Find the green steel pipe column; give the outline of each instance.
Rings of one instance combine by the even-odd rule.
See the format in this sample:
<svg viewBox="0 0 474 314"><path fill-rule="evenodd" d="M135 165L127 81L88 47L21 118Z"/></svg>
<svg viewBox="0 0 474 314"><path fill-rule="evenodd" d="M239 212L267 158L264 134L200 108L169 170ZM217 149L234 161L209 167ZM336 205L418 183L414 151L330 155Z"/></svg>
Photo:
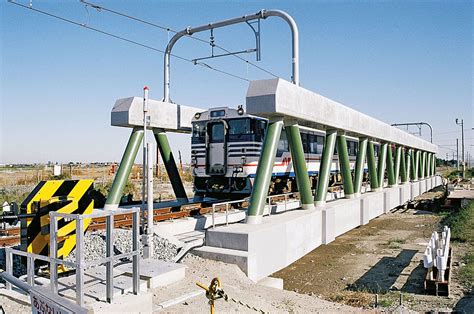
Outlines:
<svg viewBox="0 0 474 314"><path fill-rule="evenodd" d="M359 197L361 193L361 190L364 173L364 166L367 153L367 149L368 139L366 138L362 138L364 139L359 139L359 146L356 159L355 168L354 189L354 193L355 197Z"/></svg>
<svg viewBox="0 0 474 314"><path fill-rule="evenodd" d="M425 177L425 166L426 152L420 152L420 156L419 173L419 177L422 179L426 178Z"/></svg>
<svg viewBox="0 0 474 314"><path fill-rule="evenodd" d="M120 164L113 182L104 207L104 210L114 210L118 208L122 195L125 186L127 182L138 151L141 145L139 144L142 142L144 133L142 128L134 128L131 134Z"/></svg>
<svg viewBox="0 0 474 314"><path fill-rule="evenodd" d="M373 141L369 141L368 145L367 158L369 175L370 181L371 191L376 191L379 187L376 162L375 155L374 143Z"/></svg>
<svg viewBox="0 0 474 314"><path fill-rule="evenodd" d="M436 156L433 152L432 165L432 174L435 175L436 175Z"/></svg>
<svg viewBox="0 0 474 314"><path fill-rule="evenodd" d="M388 145L387 150L387 166L388 186L390 187L394 186L397 184L397 180L395 175L394 162L393 157L392 146L390 145Z"/></svg>
<svg viewBox="0 0 474 314"><path fill-rule="evenodd" d="M189 202L178 170L168 141L167 136L165 131L161 129L153 129L153 131L157 144L159 150L169 178L174 192L176 197L179 202Z"/></svg>
<svg viewBox="0 0 474 314"><path fill-rule="evenodd" d="M425 159L427 159L425 167L426 171L426 177L431 177L431 153L427 153L427 158Z"/></svg>
<svg viewBox="0 0 474 314"><path fill-rule="evenodd" d="M307 169L306 161L304 153L303 146L298 124L292 121L290 122L285 121L285 129L287 137L292 158L292 162L296 178L297 185L300 196L301 207L304 209L310 209L314 208L313 197Z"/></svg>
<svg viewBox="0 0 474 314"><path fill-rule="evenodd" d="M401 156L400 160L401 164L400 166L401 172L400 170L401 178L401 184L405 184L408 182L409 178L409 167L410 161L408 160L407 162L407 158L411 157L410 156L406 151L405 148L401 148ZM408 164L408 168L407 166Z"/></svg>
<svg viewBox="0 0 474 314"><path fill-rule="evenodd" d="M395 185L398 185L399 180L400 176L400 170L402 154L402 147L399 145L397 145L395 151L395 162L394 160L395 166L394 164Z"/></svg>
<svg viewBox="0 0 474 314"><path fill-rule="evenodd" d="M324 206L326 202L331 166L334 154L334 149L336 141L337 135L337 131L333 130L326 132L326 137L321 159L319 172L319 176L315 198L315 205L318 207Z"/></svg>
<svg viewBox="0 0 474 314"><path fill-rule="evenodd" d="M343 184L344 194L345 198L354 198L354 190L351 172L348 152L346 135L342 134L337 136L338 158L341 171L343 179Z"/></svg>
<svg viewBox="0 0 474 314"><path fill-rule="evenodd" d="M418 174L419 156L419 151L412 149L412 175L412 181L417 181L418 179Z"/></svg>
<svg viewBox="0 0 474 314"><path fill-rule="evenodd" d="M283 124L283 121L281 120L271 121L268 125L259 162L257 167L256 176L252 190L246 223L251 224L257 224L261 222L263 211L268 193L272 172L274 162Z"/></svg>
<svg viewBox="0 0 474 314"><path fill-rule="evenodd" d="M378 161L378 165L377 169L378 173L378 180L379 186L378 190L382 190L384 186L385 169L387 156L388 144L386 143L382 143L380 147L380 153Z"/></svg>

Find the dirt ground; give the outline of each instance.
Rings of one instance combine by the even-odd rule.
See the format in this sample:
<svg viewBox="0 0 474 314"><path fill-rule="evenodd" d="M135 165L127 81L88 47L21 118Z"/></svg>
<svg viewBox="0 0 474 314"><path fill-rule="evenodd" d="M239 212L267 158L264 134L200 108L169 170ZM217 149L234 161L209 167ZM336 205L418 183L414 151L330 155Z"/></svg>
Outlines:
<svg viewBox="0 0 474 314"><path fill-rule="evenodd" d="M400 293L402 294L404 308L420 312L433 311L457 310L474 311L473 296L466 296L466 287L462 287L458 280L459 270L462 265L460 260L471 247L466 244L453 244L453 272L450 297L438 297L425 294L423 285L426 272L423 266L422 256L432 232L440 228L441 216L425 211L410 209L399 209L374 219L368 224L355 229L339 237L330 244L321 246L286 268L272 275L284 279L284 288L304 294L316 295L324 299L367 308L373 308L375 301L375 293L379 298L379 308L392 309L399 305Z"/></svg>

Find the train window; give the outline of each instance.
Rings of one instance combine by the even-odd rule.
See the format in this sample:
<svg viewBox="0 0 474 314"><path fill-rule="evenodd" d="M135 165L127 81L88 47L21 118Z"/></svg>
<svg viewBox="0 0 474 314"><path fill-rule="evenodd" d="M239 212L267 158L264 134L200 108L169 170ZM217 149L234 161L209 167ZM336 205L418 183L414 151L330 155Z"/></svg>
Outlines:
<svg viewBox="0 0 474 314"><path fill-rule="evenodd" d="M317 153L320 154L322 153L324 144L324 137L322 136L316 136L317 142L316 140L317 144Z"/></svg>
<svg viewBox="0 0 474 314"><path fill-rule="evenodd" d="M225 110L218 110L214 111L211 111L211 118L221 117L225 116Z"/></svg>
<svg viewBox="0 0 474 314"><path fill-rule="evenodd" d="M225 136L224 128L224 124L220 122L221 123L214 123L210 124L210 142L213 143L220 143L224 142L224 134Z"/></svg>
<svg viewBox="0 0 474 314"><path fill-rule="evenodd" d="M375 145L374 146L375 156L378 157L379 155L380 147L381 146L377 144Z"/></svg>
<svg viewBox="0 0 474 314"><path fill-rule="evenodd" d="M357 154L357 149L358 143L354 141L349 141L347 142L348 148L348 155L351 156L356 156Z"/></svg>
<svg viewBox="0 0 474 314"><path fill-rule="evenodd" d="M246 118L242 118L244 119L236 119L228 120L229 130L228 129L229 135L236 135L251 134L252 132L250 125L250 119Z"/></svg>
<svg viewBox="0 0 474 314"><path fill-rule="evenodd" d="M313 134L308 134L308 141L309 149L309 153L313 154L317 154L318 153L317 140L317 136Z"/></svg>
<svg viewBox="0 0 474 314"><path fill-rule="evenodd" d="M263 141L266 129L267 123L265 120L256 119L252 119L252 129L255 130L255 141L259 142Z"/></svg>
<svg viewBox="0 0 474 314"><path fill-rule="evenodd" d="M285 130L282 130L280 138L278 145L277 152L277 156L280 157L281 157L284 152L288 152L289 150L288 142Z"/></svg>
<svg viewBox="0 0 474 314"><path fill-rule="evenodd" d="M303 149L304 153L309 153L309 149L307 148L309 148L308 139L309 134L305 133L299 133L301 134Z"/></svg>
<svg viewBox="0 0 474 314"><path fill-rule="evenodd" d="M206 128L206 122L194 122L193 124L192 139L192 143L203 143L205 142Z"/></svg>

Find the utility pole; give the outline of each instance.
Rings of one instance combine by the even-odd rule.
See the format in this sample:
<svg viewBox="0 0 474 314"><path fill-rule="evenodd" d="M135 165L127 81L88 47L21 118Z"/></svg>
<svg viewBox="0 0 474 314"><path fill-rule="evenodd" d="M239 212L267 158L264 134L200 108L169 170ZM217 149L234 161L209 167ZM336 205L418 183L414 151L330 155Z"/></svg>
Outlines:
<svg viewBox="0 0 474 314"><path fill-rule="evenodd" d="M462 161L462 176L464 179L465 175L465 167L464 150L464 127L463 120L462 118L460 123L459 124L459 120L460 119L456 118L456 124L461 126L462 136L461 141Z"/></svg>
<svg viewBox="0 0 474 314"><path fill-rule="evenodd" d="M456 151L457 169L459 172L459 140L457 137L456 142Z"/></svg>

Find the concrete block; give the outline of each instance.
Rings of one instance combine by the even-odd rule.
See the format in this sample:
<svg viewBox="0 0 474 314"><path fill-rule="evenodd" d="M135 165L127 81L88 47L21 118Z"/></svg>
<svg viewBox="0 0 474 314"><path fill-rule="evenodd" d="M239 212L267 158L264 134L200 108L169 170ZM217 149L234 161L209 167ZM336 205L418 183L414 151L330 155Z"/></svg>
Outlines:
<svg viewBox="0 0 474 314"><path fill-rule="evenodd" d="M397 188L388 188L383 190L384 196L384 213L388 213L392 209L400 205L400 194L399 196L400 190Z"/></svg>
<svg viewBox="0 0 474 314"><path fill-rule="evenodd" d="M383 211L384 205L384 195L382 191L377 191L379 192L374 192L366 193L361 196L362 199L366 198L369 199L369 220L370 220L383 214L385 212Z"/></svg>
<svg viewBox="0 0 474 314"><path fill-rule="evenodd" d="M364 225L368 223L370 220L370 214L369 216L370 210L370 198L364 197L365 198L360 198L360 225Z"/></svg>
<svg viewBox="0 0 474 314"><path fill-rule="evenodd" d="M426 186L426 181L425 179L421 179L419 182L419 195L420 195L426 192L427 191Z"/></svg>
<svg viewBox="0 0 474 314"><path fill-rule="evenodd" d="M330 206L328 206L322 210L322 244L327 244L335 240L335 217L334 208Z"/></svg>
<svg viewBox="0 0 474 314"><path fill-rule="evenodd" d="M343 199L343 200L332 202L327 204L328 207L331 206L334 213L334 238L342 234L359 226L360 224L360 204L361 204L359 199Z"/></svg>
<svg viewBox="0 0 474 314"><path fill-rule="evenodd" d="M141 293L138 295L134 295L130 293L123 296L118 297L114 298L113 303L111 304L104 302L96 302L87 306L90 310L89 313L153 313L153 304L152 300L153 294L151 293Z"/></svg>
<svg viewBox="0 0 474 314"><path fill-rule="evenodd" d="M411 187L411 198L412 200L418 196L419 194L420 196L420 185L418 181L415 181L410 183Z"/></svg>
<svg viewBox="0 0 474 314"><path fill-rule="evenodd" d="M283 290L284 283L283 279L279 278L269 277L265 277L257 282L257 284L268 287L274 288L276 289Z"/></svg>
<svg viewBox="0 0 474 314"><path fill-rule="evenodd" d="M166 262L158 260L148 259L141 259L140 262L140 278L147 282L147 287L151 289L158 287L165 286L176 282L180 280L185 278L185 272L186 266L182 264ZM131 277L132 275L132 263L127 263L114 268Z"/></svg>

